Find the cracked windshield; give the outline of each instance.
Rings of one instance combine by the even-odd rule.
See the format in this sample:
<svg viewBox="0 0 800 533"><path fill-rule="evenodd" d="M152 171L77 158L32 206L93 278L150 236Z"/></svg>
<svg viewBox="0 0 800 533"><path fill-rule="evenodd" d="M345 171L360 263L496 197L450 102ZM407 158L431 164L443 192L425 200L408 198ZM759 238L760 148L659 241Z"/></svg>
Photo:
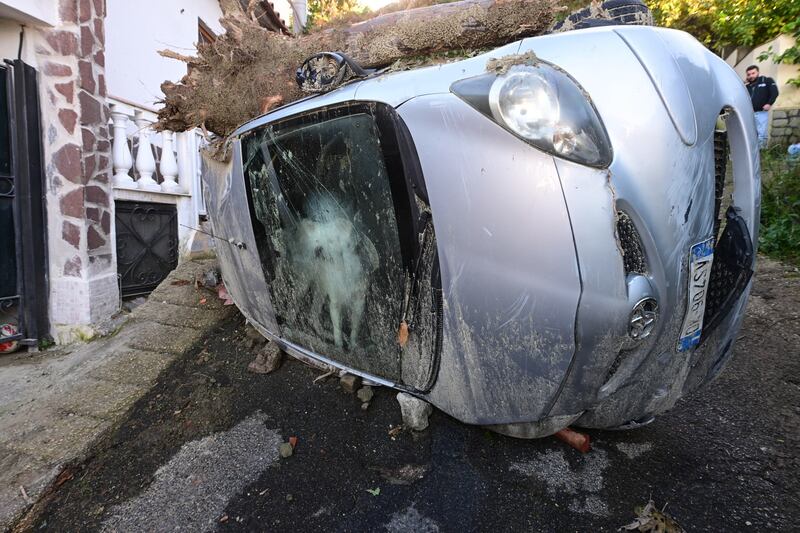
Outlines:
<svg viewBox="0 0 800 533"><path fill-rule="evenodd" d="M353 367L392 379L399 379L400 353L395 337L401 314L404 285L403 264L389 178L380 144L378 129L371 114L358 113L315 123L290 126L269 126L244 142L245 172L250 188L256 240L282 337L314 352L335 358Z"/></svg>

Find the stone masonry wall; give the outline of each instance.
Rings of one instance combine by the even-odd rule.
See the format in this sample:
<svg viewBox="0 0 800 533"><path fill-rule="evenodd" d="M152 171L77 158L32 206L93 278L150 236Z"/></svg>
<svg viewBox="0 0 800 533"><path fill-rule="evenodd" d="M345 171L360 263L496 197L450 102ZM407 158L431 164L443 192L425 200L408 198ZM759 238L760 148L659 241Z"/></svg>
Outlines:
<svg viewBox="0 0 800 533"><path fill-rule="evenodd" d="M113 196L110 180L111 147L108 128L109 110L106 102L104 36L105 0L58 0L60 24L52 28L40 29L35 37L39 76L47 186L50 316L55 330L60 325L88 324L105 319L118 309L119 301L112 229L113 215Z"/></svg>
<svg viewBox="0 0 800 533"><path fill-rule="evenodd" d="M773 144L787 145L800 142L800 109L778 109L773 111L772 118L770 136L770 142Z"/></svg>

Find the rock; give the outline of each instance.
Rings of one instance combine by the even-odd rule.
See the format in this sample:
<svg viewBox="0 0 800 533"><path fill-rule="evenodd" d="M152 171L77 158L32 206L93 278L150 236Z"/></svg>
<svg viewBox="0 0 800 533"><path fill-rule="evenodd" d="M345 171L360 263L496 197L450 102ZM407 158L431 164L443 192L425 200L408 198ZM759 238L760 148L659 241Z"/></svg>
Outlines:
<svg viewBox="0 0 800 533"><path fill-rule="evenodd" d="M145 303L148 300L144 297L140 297L132 299L125 300L122 305L123 309L128 312L132 312L136 308Z"/></svg>
<svg viewBox="0 0 800 533"><path fill-rule="evenodd" d="M267 342L269 340L261 334L257 329L250 324L247 324L245 328L245 336L248 341L252 341L247 345L261 345Z"/></svg>
<svg viewBox="0 0 800 533"><path fill-rule="evenodd" d="M279 448L279 452L282 458L287 458L292 456L293 454L293 448L291 444L287 442L286 443L282 443Z"/></svg>
<svg viewBox="0 0 800 533"><path fill-rule="evenodd" d="M364 403L369 403L373 397L374 393L371 386L366 385L358 389L357 395L358 399Z"/></svg>
<svg viewBox="0 0 800 533"><path fill-rule="evenodd" d="M400 405L402 417L404 424L410 428L417 431L421 431L427 428L429 423L428 419L433 410L431 405L425 401L403 392L397 393L397 399Z"/></svg>
<svg viewBox="0 0 800 533"><path fill-rule="evenodd" d="M220 284L221 280L221 274L218 268L213 267L208 269L201 273L198 273L196 280L199 284L208 289L214 289Z"/></svg>
<svg viewBox="0 0 800 533"><path fill-rule="evenodd" d="M283 358L283 351L275 344L270 342L261 349L254 360L248 366L248 371L259 374L267 374L280 368Z"/></svg>
<svg viewBox="0 0 800 533"><path fill-rule="evenodd" d="M361 378L358 376L350 374L344 374L340 379L340 385L343 390L348 393L352 394L358 390L361 384Z"/></svg>

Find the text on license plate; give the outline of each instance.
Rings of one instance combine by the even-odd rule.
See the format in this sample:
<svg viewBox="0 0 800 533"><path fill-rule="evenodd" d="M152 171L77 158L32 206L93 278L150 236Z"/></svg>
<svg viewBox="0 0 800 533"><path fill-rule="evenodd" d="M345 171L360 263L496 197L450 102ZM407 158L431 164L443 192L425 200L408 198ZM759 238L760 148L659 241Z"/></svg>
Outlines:
<svg viewBox="0 0 800 533"><path fill-rule="evenodd" d="M710 238L692 246L689 255L689 280L687 308L678 343L677 351L685 351L695 347L699 343L702 332L704 314L713 258L713 249L714 239Z"/></svg>

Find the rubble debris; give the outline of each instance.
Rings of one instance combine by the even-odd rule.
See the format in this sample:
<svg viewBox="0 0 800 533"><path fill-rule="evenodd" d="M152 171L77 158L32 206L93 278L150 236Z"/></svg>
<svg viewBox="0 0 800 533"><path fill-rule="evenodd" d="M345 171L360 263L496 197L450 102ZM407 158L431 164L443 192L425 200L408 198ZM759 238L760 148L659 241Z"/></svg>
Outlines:
<svg viewBox="0 0 800 533"><path fill-rule="evenodd" d="M129 299L125 300L122 304L122 309L127 312L131 312L138 307L147 302L147 298L143 297L136 297L138 298Z"/></svg>
<svg viewBox="0 0 800 533"><path fill-rule="evenodd" d="M589 435L578 432L568 428L564 428L554 434L554 436L561 440L582 453L587 453L591 448Z"/></svg>
<svg viewBox="0 0 800 533"><path fill-rule="evenodd" d="M397 393L397 399L400 404L402 418L405 425L410 428L416 431L423 431L428 427L429 423L428 419L433 410L432 406L427 402L404 392Z"/></svg>
<svg viewBox="0 0 800 533"><path fill-rule="evenodd" d="M420 480L428 473L429 465L406 464L398 468L374 468L380 473L381 477L393 485L410 485Z"/></svg>
<svg viewBox="0 0 800 533"><path fill-rule="evenodd" d="M262 346L268 342L268 339L261 334L255 327L248 323L245 327L245 339L244 343L248 350L253 350L254 348L258 348Z"/></svg>
<svg viewBox="0 0 800 533"><path fill-rule="evenodd" d="M283 358L283 352L277 344L269 342L258 352L255 359L248 365L247 371L259 374L268 374L280 368Z"/></svg>
<svg viewBox="0 0 800 533"><path fill-rule="evenodd" d="M217 267L212 267L197 274L195 280L195 286L198 288L202 287L211 290L216 290L222 281L221 273Z"/></svg>
<svg viewBox="0 0 800 533"><path fill-rule="evenodd" d="M644 507L639 506L634 509L637 516L634 521L621 527L620 530L660 533L685 533L685 531L672 517L665 513L666 505L659 511L652 500L650 500Z"/></svg>
<svg viewBox="0 0 800 533"><path fill-rule="evenodd" d="M286 442L279 445L279 453L282 458L287 458L292 456L294 449L290 443Z"/></svg>
<svg viewBox="0 0 800 533"><path fill-rule="evenodd" d="M361 377L351 374L344 374L340 379L340 385L342 389L346 392L350 394L355 393L359 388L361 384Z"/></svg>
<svg viewBox="0 0 800 533"><path fill-rule="evenodd" d="M366 385L357 390L357 395L358 399L364 403L369 403L374 395L373 390L371 386Z"/></svg>
<svg viewBox="0 0 800 533"><path fill-rule="evenodd" d="M223 305L227 306L234 305L234 301L228 292L224 282L220 282L217 288L218 299L223 300Z"/></svg>

